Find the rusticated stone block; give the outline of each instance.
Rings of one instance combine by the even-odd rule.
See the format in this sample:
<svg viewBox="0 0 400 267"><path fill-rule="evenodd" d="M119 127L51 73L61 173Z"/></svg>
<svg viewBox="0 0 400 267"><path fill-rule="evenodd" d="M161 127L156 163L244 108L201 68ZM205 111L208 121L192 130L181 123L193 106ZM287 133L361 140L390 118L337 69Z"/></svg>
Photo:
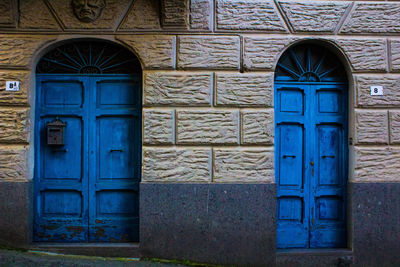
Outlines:
<svg viewBox="0 0 400 267"><path fill-rule="evenodd" d="M165 28L187 28L188 23L187 19L188 15L189 4L188 3L189 0L162 0L162 26Z"/></svg>
<svg viewBox="0 0 400 267"><path fill-rule="evenodd" d="M389 135L388 130L388 111L370 111L360 110L356 112L356 130L357 144L388 144L388 139Z"/></svg>
<svg viewBox="0 0 400 267"><path fill-rule="evenodd" d="M0 27L15 27L16 23L16 1L14 0L3 0L1 1L0 2Z"/></svg>
<svg viewBox="0 0 400 267"><path fill-rule="evenodd" d="M272 109L270 110L242 110L241 114L242 126L241 143L246 145L251 144L263 144L272 145L274 142L274 114Z"/></svg>
<svg viewBox="0 0 400 267"><path fill-rule="evenodd" d="M224 149L214 149L214 174L213 181L218 182L272 182L274 179L274 154L272 149L239 149Z"/></svg>
<svg viewBox="0 0 400 267"><path fill-rule="evenodd" d="M355 76L357 92L358 106L363 107L387 107L400 106L400 75L378 75L380 76L372 75L357 75ZM371 97L370 92L370 85L379 85L383 86L384 94L383 96L375 96Z"/></svg>
<svg viewBox="0 0 400 267"><path fill-rule="evenodd" d="M161 110L145 109L143 114L144 124L143 140L145 144L172 144L173 142L174 114L174 110Z"/></svg>
<svg viewBox="0 0 400 267"><path fill-rule="evenodd" d="M178 66L181 68L202 68L225 69L239 69L240 57L240 44L239 37L229 36L181 36L179 39L179 47Z"/></svg>
<svg viewBox="0 0 400 267"><path fill-rule="evenodd" d="M58 24L49 10L42 0L25 0L20 2L19 9L20 7L20 21L19 25L21 28L32 29L40 29L55 30L59 30L60 28Z"/></svg>
<svg viewBox="0 0 400 267"><path fill-rule="evenodd" d="M354 176L353 180L356 182L371 181L383 181L387 182L394 181L400 181L399 171L400 169L400 148L392 147L355 147L355 161L356 163Z"/></svg>
<svg viewBox="0 0 400 267"><path fill-rule="evenodd" d="M285 31L285 27L283 26L283 22L278 13L272 1L246 0L217 0L217 28L225 30L252 30L273 31L278 32Z"/></svg>
<svg viewBox="0 0 400 267"><path fill-rule="evenodd" d="M107 0L106 5L98 19L93 22L87 22L89 23L81 22L74 14L73 9L71 6L71 1L48 0L49 3L62 23L66 29L76 29L83 30L87 29L106 30L115 30L117 27L121 19L125 14L132 0Z"/></svg>
<svg viewBox="0 0 400 267"><path fill-rule="evenodd" d="M390 46L391 48L391 70L394 71L400 71L400 40L391 40Z"/></svg>
<svg viewBox="0 0 400 267"><path fill-rule="evenodd" d="M0 65L9 67L12 66L28 66L33 56L34 52L47 43L56 39L50 35L42 36L44 35L38 36L16 35L2 34L0 40Z"/></svg>
<svg viewBox="0 0 400 267"><path fill-rule="evenodd" d="M170 69L174 68L175 58L174 54L174 50L176 39L174 36L162 35L120 35L115 38L119 40L132 48L136 52L142 63L145 69Z"/></svg>
<svg viewBox="0 0 400 267"><path fill-rule="evenodd" d="M386 51L386 43L385 39L356 39L353 38L349 39L337 39L336 41L338 45L342 48L349 58L352 66L356 71L386 71L387 64L386 59L387 52Z"/></svg>
<svg viewBox="0 0 400 267"><path fill-rule="evenodd" d="M177 144L238 144L238 139L239 117L237 111L202 110L181 110L177 112Z"/></svg>
<svg viewBox="0 0 400 267"><path fill-rule="evenodd" d="M400 144L400 111L389 111L389 119L390 123L389 127L390 135L390 143L393 144Z"/></svg>
<svg viewBox="0 0 400 267"><path fill-rule="evenodd" d="M216 76L216 105L237 106L273 106L273 73L263 74L242 74L238 73L232 74L218 73Z"/></svg>
<svg viewBox="0 0 400 267"><path fill-rule="evenodd" d="M244 65L245 69L250 70L273 70L275 64L278 60L278 56L296 39L292 38L288 38L284 37L280 38L255 37L246 36L244 39Z"/></svg>
<svg viewBox="0 0 400 267"><path fill-rule="evenodd" d="M190 28L193 29L210 30L211 26L211 0L191 0L190 5Z"/></svg>
<svg viewBox="0 0 400 267"><path fill-rule="evenodd" d="M119 30L133 30L140 29L147 30L156 29L160 29L160 4L161 6L160 0L137 0L133 2L133 6L130 10L125 17L123 22L119 28Z"/></svg>
<svg viewBox="0 0 400 267"><path fill-rule="evenodd" d="M350 15L346 22L342 28L341 32L344 33L400 33L400 24L398 23L400 19L400 4L395 2L391 3L363 2L365 3L355 3L354 11Z"/></svg>
<svg viewBox="0 0 400 267"><path fill-rule="evenodd" d="M27 179L27 149L24 147L8 146L0 146L0 181L19 181Z"/></svg>
<svg viewBox="0 0 400 267"><path fill-rule="evenodd" d="M350 4L349 2L319 1L286 1L278 1L283 11L293 28L295 32L334 32L341 18Z"/></svg>
<svg viewBox="0 0 400 267"><path fill-rule="evenodd" d="M29 109L26 108L20 109L4 108L0 108L0 143L25 143L29 142Z"/></svg>
<svg viewBox="0 0 400 267"><path fill-rule="evenodd" d="M143 150L143 173L142 182L210 182L210 164L211 150L209 149L172 148L155 148L145 147Z"/></svg>
<svg viewBox="0 0 400 267"><path fill-rule="evenodd" d="M169 72L153 72L144 74L144 105L152 105L185 106L189 105L191 106L195 105L210 106L210 93L212 85L212 77L211 73Z"/></svg>
<svg viewBox="0 0 400 267"><path fill-rule="evenodd" d="M11 70L6 71L0 71L0 105L28 105L28 87L30 83L30 71ZM6 91L6 81L20 81L20 91L14 92L16 91Z"/></svg>

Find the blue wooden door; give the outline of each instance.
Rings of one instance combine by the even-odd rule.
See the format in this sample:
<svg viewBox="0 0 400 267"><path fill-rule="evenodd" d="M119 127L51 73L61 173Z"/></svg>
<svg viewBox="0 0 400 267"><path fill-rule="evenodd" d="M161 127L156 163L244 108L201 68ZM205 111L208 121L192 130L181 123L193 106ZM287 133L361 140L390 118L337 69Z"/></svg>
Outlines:
<svg viewBox="0 0 400 267"><path fill-rule="evenodd" d="M346 247L346 186L347 164L347 91L344 83L320 82L275 82L276 159L277 207L278 220L277 227L277 248L303 248Z"/></svg>
<svg viewBox="0 0 400 267"><path fill-rule="evenodd" d="M141 152L141 88L140 77L128 75L37 75L35 142L35 207L34 240L52 242L119 242L138 241L138 233L139 217L138 210ZM65 144L61 146L47 145L46 124L57 118L66 123L65 132Z"/></svg>

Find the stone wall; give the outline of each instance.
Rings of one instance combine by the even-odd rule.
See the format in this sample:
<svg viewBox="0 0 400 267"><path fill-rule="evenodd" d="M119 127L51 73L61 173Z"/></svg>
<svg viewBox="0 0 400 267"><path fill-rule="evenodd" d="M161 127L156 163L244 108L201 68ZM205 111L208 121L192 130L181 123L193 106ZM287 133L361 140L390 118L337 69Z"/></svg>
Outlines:
<svg viewBox="0 0 400 267"><path fill-rule="evenodd" d="M94 38L110 40L126 47L134 52L140 60L143 68L143 151L141 196L149 209L141 209L141 221L154 222L141 225L141 233L150 234L161 227L154 224L158 216L166 215L163 233L182 249L191 250L183 258L208 261L208 256L218 263L230 263L215 247L231 246L233 255L237 254L237 240L241 240L241 259L233 262L256 266L255 259L264 254L263 266L275 260L275 217L276 203L274 179L274 114L273 81L275 66L281 54L291 45L302 41L313 40L332 47L346 66L349 77L349 137L353 139L350 148L349 180L355 186L350 193L353 203L349 210L353 215L348 229L356 236L348 242L358 254L367 240L390 246L391 228L380 222L379 226L371 219L364 207L372 207L388 216L393 213L389 206L375 207L398 195L391 183L381 186L385 182L400 182L400 1L216 0L106 0L106 5L100 17L95 22L80 22L75 16L69 0L1 0L0 5L0 183L4 200L0 208L6 215L0 216L0 243L22 246L29 244L30 235L31 190L24 182L32 180L35 79L35 66L42 55L64 41L79 38ZM153 205L154 199L170 207L169 199L179 202L186 208L192 200L205 209L192 208L184 211L189 227L178 240L170 228L183 213L178 209L165 213L162 205ZM212 228L198 244L207 250L195 249L181 241L185 238L191 245L193 234L205 225ZM7 79L21 81L21 89L17 92L4 91ZM370 193L385 191L368 203L370 195L362 195L369 183L376 183ZM370 96L370 85L383 85L384 96ZM141 246L152 249L151 239L160 246L165 240L142 238ZM225 210L231 211L220 218L223 231L219 229L213 215ZM209 192L222 200L213 202L214 210L209 213ZM369 235L359 234L364 231L360 224L380 232ZM257 214L253 219L241 221L236 203L241 203L240 214L247 217ZM260 237L256 244L247 229L253 229ZM172 187L157 198L153 194L168 186ZM223 184L259 183L240 187ZM387 257L385 252L376 257L376 263ZM365 255L374 255L375 251L368 248L364 250ZM180 189L183 197L167 192ZM175 255L158 253L148 255L171 257ZM199 209L206 222L198 220ZM369 257L358 257L368 262ZM203 240L213 240L211 245ZM15 241L9 236L20 237ZM396 249L391 255L399 255ZM14 228L17 223L22 230ZM237 238L239 232L244 236Z"/></svg>
<svg viewBox="0 0 400 267"><path fill-rule="evenodd" d="M399 181L400 163L395 160L400 139L400 101L400 59L399 16L400 4L394 1L378 2L348 1L307 1L207 0L163 1L153 0L123 1L109 0L100 18L92 23L81 23L75 17L67 1L37 0L21 1L18 9L16 0L7 0L0 4L0 128L0 155L5 158L0 160L1 180L29 180L27 172L30 153L26 153L32 143L32 124L30 112L34 91L34 67L45 48L59 41L79 37L97 37L115 40L133 50L140 59L144 70L143 77L144 106L143 119L143 181L206 182L274 182L273 159L274 128L273 123L273 71L279 57L285 49L295 42L312 39L323 41L336 48L349 67L348 72L352 75L350 112L356 127L349 134L355 141L354 164L349 170L353 181ZM21 80L21 90L17 92L5 92L5 80ZM373 97L369 96L369 85L384 85L384 96ZM15 161L7 158L11 148Z"/></svg>

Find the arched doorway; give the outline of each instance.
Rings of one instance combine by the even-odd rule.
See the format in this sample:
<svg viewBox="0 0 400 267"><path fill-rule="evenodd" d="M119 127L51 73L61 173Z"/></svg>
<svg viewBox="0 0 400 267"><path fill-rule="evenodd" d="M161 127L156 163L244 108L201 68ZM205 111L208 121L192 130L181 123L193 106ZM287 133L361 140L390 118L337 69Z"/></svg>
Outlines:
<svg viewBox="0 0 400 267"><path fill-rule="evenodd" d="M139 240L139 185L141 173L141 67L135 55L118 45L107 42L85 40L62 45L45 54L38 63L36 70L35 152L34 188L34 241L57 242L130 242Z"/></svg>
<svg viewBox="0 0 400 267"><path fill-rule="evenodd" d="M348 128L348 95L346 74L341 62L329 48L312 43L302 43L288 49L280 58L275 74L275 135L277 198L277 248L301 248L346 247L346 191L348 160L347 136Z"/></svg>

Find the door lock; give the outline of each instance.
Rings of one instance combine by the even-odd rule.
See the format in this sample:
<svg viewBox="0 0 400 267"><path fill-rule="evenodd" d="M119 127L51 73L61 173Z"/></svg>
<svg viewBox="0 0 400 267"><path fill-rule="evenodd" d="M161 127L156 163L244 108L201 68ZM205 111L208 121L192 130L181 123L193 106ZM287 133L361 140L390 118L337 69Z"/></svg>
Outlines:
<svg viewBox="0 0 400 267"><path fill-rule="evenodd" d="M311 161L310 164L312 166L314 166L314 161Z"/></svg>

